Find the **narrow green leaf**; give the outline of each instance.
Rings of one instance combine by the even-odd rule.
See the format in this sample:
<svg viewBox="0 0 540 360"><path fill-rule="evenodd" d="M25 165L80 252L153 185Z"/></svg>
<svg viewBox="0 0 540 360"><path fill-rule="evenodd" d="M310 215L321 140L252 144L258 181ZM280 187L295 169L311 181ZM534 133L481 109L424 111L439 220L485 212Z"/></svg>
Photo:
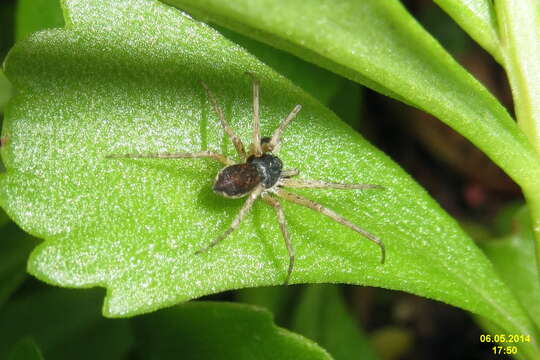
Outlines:
<svg viewBox="0 0 540 360"><path fill-rule="evenodd" d="M285 77L289 79L323 104L328 104L336 94L340 87L344 85L347 81L341 77L329 71L302 60L288 53L224 28L217 26L217 30L226 37L244 48Z"/></svg>
<svg viewBox="0 0 540 360"><path fill-rule="evenodd" d="M33 339L29 337L25 337L20 341L16 344L13 350L10 354L8 360L43 360L43 357L39 348Z"/></svg>
<svg viewBox="0 0 540 360"><path fill-rule="evenodd" d="M209 302L192 302L137 318L138 330L138 349L144 359L178 359L180 353L182 359L213 359L218 360L233 359L237 360L266 359L289 359L300 360L333 359L326 351L310 340L273 324L271 313L259 307L229 303Z"/></svg>
<svg viewBox="0 0 540 360"><path fill-rule="evenodd" d="M355 359L369 360L378 358L371 347L366 336L360 329L348 312L346 306L338 288L334 285L315 285L307 288L298 305L291 329L315 341L329 351L336 360Z"/></svg>
<svg viewBox="0 0 540 360"><path fill-rule="evenodd" d="M505 65L512 89L518 123L536 149L537 153L540 154L540 0L496 0L495 2L499 24Z"/></svg>
<svg viewBox="0 0 540 360"><path fill-rule="evenodd" d="M540 154L540 0L497 0L495 2L506 72L509 79L512 90L518 124L528 137L531 144L535 147L537 154ZM537 244L536 249L538 259L540 259L540 186L523 189L533 217ZM537 176L535 173L529 176Z"/></svg>
<svg viewBox="0 0 540 360"><path fill-rule="evenodd" d="M437 4L453 18L467 33L487 51L500 63L502 63L502 58L500 42L498 36L496 15L493 6L493 0L433 0Z"/></svg>
<svg viewBox="0 0 540 360"><path fill-rule="evenodd" d="M491 264L451 218L399 167L336 118L327 108L210 28L181 14L178 10L152 0L70 0L65 2L67 29L41 32L16 45L6 63L6 73L19 92L8 105L3 132L11 141L0 151L8 172L0 176L0 203L7 213L28 232L46 239L30 256L29 272L49 283L73 287L102 286L108 288L103 312L108 316L128 316L158 309L203 295L236 288L283 284L289 260L273 210L259 201L236 232L205 254L194 254L226 229L238 212L243 200L223 199L212 192L212 182L221 165L206 160L106 159L107 154L168 152L221 151L235 159L234 150L224 134L198 81L204 80L215 93L235 131L246 141L251 135L251 81L244 71L252 71L261 81L262 135L270 134L296 103L304 105L301 113L286 131L280 156L286 167L298 168L303 178L384 185L385 190L357 191L302 190L297 192L318 201L383 239L387 249L387 262L381 266L378 246L316 212L283 202L297 261L291 282L340 282L398 289L447 302L490 318L509 331L532 332L533 327L515 299L494 272ZM533 344L527 353L539 354Z"/></svg>
<svg viewBox="0 0 540 360"><path fill-rule="evenodd" d="M165 2L186 10L194 15L232 29L289 52L367 86L375 90L431 113L474 143L519 184L532 192L540 189L540 162L537 154L504 108L483 86L460 66L416 21L403 7L399 0L344 0L337 3L333 0L293 0L285 1L265 0L165 0Z"/></svg>

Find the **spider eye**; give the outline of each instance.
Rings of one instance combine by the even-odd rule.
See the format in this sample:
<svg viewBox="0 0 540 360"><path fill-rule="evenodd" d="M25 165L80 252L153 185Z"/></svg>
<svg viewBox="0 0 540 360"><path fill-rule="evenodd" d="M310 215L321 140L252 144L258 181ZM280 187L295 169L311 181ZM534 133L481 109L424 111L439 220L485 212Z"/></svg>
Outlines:
<svg viewBox="0 0 540 360"><path fill-rule="evenodd" d="M271 137L262 137L260 143L261 141L261 145L267 144L270 143L271 139Z"/></svg>

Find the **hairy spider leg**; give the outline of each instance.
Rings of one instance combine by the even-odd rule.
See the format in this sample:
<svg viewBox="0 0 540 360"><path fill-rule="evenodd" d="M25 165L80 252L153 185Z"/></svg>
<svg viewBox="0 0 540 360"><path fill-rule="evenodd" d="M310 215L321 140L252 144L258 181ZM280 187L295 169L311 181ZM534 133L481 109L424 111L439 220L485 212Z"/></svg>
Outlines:
<svg viewBox="0 0 540 360"><path fill-rule="evenodd" d="M353 184L335 183L316 180L294 179L285 178L281 180L281 185L285 187L296 188L311 188L334 189L357 189L361 190L368 189L383 189L384 187L379 185L369 184Z"/></svg>
<svg viewBox="0 0 540 360"><path fill-rule="evenodd" d="M289 265L287 275L283 286L288 284L294 267L295 255L287 228L287 225L284 212L279 200L275 199L268 195L263 195L263 200L268 204L274 208L278 221L279 226L283 236L287 249L289 257Z"/></svg>
<svg viewBox="0 0 540 360"><path fill-rule="evenodd" d="M281 136L285 129L288 125L296 116L302 108L301 104L297 104L285 119L281 123L279 126L274 132L267 146L270 151L276 154L278 153L281 146Z"/></svg>
<svg viewBox="0 0 540 360"><path fill-rule="evenodd" d="M282 182L284 178L285 179L299 175L299 171L300 170L292 168L294 169L287 169L282 171L281 176Z"/></svg>
<svg viewBox="0 0 540 360"><path fill-rule="evenodd" d="M234 145L238 154L239 154L242 160L246 160L246 155L245 151L244 146L241 140L233 131L226 120L223 112L216 98L204 81L200 81L201 85L202 85L206 92L207 96L212 104L212 105L220 120L220 122L225 132L228 136Z"/></svg>
<svg viewBox="0 0 540 360"><path fill-rule="evenodd" d="M343 225L357 232L363 236L377 244L381 250L381 264L383 264L385 260L385 249L384 245L380 239L374 235L364 230L333 211L320 204L296 194L280 189L275 192L279 197L297 204L311 209L322 214Z"/></svg>
<svg viewBox="0 0 540 360"><path fill-rule="evenodd" d="M260 128L259 105L260 84L258 80L253 73L246 73L251 76L252 80L253 108L253 123L252 138L252 142L250 150L254 156L259 157L263 154L261 145Z"/></svg>
<svg viewBox="0 0 540 360"><path fill-rule="evenodd" d="M206 151L190 153L162 153L140 154L117 154L107 155L106 158L150 158L167 159L190 158L209 158L220 162L225 165L233 165L234 161L221 154Z"/></svg>
<svg viewBox="0 0 540 360"><path fill-rule="evenodd" d="M196 251L196 254L200 254L207 251L216 245L230 234L236 229L237 229L241 222L247 214L251 209L253 205L256 200L261 194L264 189L263 185L259 184L249 195L247 199L240 210L238 214L231 224L229 228L222 234L216 238L206 247Z"/></svg>

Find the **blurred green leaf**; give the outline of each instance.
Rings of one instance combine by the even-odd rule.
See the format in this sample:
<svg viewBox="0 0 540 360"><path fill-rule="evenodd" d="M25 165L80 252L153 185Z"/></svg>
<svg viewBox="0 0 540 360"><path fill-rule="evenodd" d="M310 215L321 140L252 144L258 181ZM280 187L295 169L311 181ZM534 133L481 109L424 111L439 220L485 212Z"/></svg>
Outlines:
<svg viewBox="0 0 540 360"><path fill-rule="evenodd" d="M0 63L2 63L9 49L13 45L14 39L14 25L15 1L2 1L0 4L0 22L1 26L0 37Z"/></svg>
<svg viewBox="0 0 540 360"><path fill-rule="evenodd" d="M47 239L31 254L29 272L49 283L73 287L103 286L108 289L103 312L108 316L128 316L157 309L200 296L229 289L280 284L285 280L288 256L272 209L259 201L238 230L212 250L202 255L193 254L225 230L239 210L243 200L226 200L212 193L211 184L220 166L207 160L105 159L108 154L168 152L190 152L208 149L234 156L234 150L224 135L199 83L203 79L216 94L233 128L242 139L249 139L251 131L251 82L244 72L251 71L261 80L262 134L269 134L297 102L303 105L302 112L286 131L280 156L286 165L299 168L303 178L384 185L385 190L361 191L306 190L297 192L323 203L384 240L388 255L386 264L381 265L379 248L351 231L313 211L285 202L284 207L297 256L292 282L341 282L397 289L444 301L492 319L510 332L533 332L533 327L515 299L494 272L491 264L458 226L408 175L310 96L210 28L183 15L179 11L152 0L70 0L65 3L67 29L40 32L15 46L6 63L6 73L18 91L6 109L4 132L11 142L0 151L8 172L0 175L0 203L14 221L32 234ZM538 355L536 345L528 345L527 354Z"/></svg>
<svg viewBox="0 0 540 360"><path fill-rule="evenodd" d="M255 359L292 359L296 360L307 359L331 359L330 355L316 344L309 340L273 324L271 313L264 309L253 306L229 303L207 302L190 302L170 309L162 310L156 313L142 316L135 320L138 325L138 349L144 359L178 359L180 353L182 359L248 360Z"/></svg>
<svg viewBox="0 0 540 360"><path fill-rule="evenodd" d="M16 40L19 41L27 37L31 34L40 30L52 28L59 28L64 26L63 14L60 3L60 0L18 0L17 3L16 18L15 22L16 26L15 33Z"/></svg>
<svg viewBox="0 0 540 360"><path fill-rule="evenodd" d="M540 329L540 280L537 269L537 260L535 256L535 244L530 215L525 207L516 214L513 223L513 229L512 233L501 239L485 242L483 246L484 251L493 263L497 271L503 280L516 296L535 323Z"/></svg>
<svg viewBox="0 0 540 360"><path fill-rule="evenodd" d="M0 68L0 113L3 112L3 109L5 105L11 96L12 94L12 87L9 81L8 80L5 76L2 70Z"/></svg>
<svg viewBox="0 0 540 360"><path fill-rule="evenodd" d="M296 311L291 329L315 341L326 349L336 360L355 359L369 360L378 358L371 347L366 336L360 329L348 312L338 287L334 285L314 285L307 288L301 298Z"/></svg>
<svg viewBox="0 0 540 360"><path fill-rule="evenodd" d="M13 350L9 356L9 360L43 360L43 357L39 348L32 338L26 337L20 341L16 344Z"/></svg>
<svg viewBox="0 0 540 360"><path fill-rule="evenodd" d="M38 240L21 231L14 223L9 223L0 227L0 307L3 306L12 293L16 290L26 277L26 264L29 253L38 244Z"/></svg>
<svg viewBox="0 0 540 360"><path fill-rule="evenodd" d="M272 286L270 287L261 287L241 289L237 291L236 300L240 302L267 308L274 316L277 323L282 324L285 317L289 318L290 310L287 305L290 305L292 298L296 292L294 288L281 286Z"/></svg>
<svg viewBox="0 0 540 360"><path fill-rule="evenodd" d="M393 360L403 358L409 353L414 353L415 340L415 335L412 329L407 329L407 326L401 327L389 325L378 329L370 333L370 341L380 358L384 360Z"/></svg>
<svg viewBox="0 0 540 360"><path fill-rule="evenodd" d="M0 208L0 227L2 227L7 224L10 220L6 213Z"/></svg>
<svg viewBox="0 0 540 360"><path fill-rule="evenodd" d="M126 355L132 344L132 338L127 320L118 320L102 319L99 310L99 300L102 295L102 291L92 290L80 291L53 289L26 294L24 298L19 298L10 302L0 310L0 358L6 358L18 340L26 336L31 336L42 351L46 359L119 359Z"/></svg>

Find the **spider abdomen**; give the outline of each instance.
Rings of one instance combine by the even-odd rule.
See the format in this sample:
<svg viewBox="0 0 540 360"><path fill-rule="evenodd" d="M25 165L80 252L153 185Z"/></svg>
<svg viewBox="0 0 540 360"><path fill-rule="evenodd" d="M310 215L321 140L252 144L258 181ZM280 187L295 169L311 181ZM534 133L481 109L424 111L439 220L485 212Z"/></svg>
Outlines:
<svg viewBox="0 0 540 360"><path fill-rule="evenodd" d="M283 164L281 160L277 157L269 154L263 154L261 157L251 156L247 159L247 163L255 166L258 172L261 179L261 182L266 189L273 187L279 180L282 172Z"/></svg>
<svg viewBox="0 0 540 360"><path fill-rule="evenodd" d="M261 178L259 172L255 166L251 164L246 163L242 164L238 164L225 167L219 172L215 180L213 187L213 191L225 197L234 198L240 198L250 193L257 185L261 183Z"/></svg>

